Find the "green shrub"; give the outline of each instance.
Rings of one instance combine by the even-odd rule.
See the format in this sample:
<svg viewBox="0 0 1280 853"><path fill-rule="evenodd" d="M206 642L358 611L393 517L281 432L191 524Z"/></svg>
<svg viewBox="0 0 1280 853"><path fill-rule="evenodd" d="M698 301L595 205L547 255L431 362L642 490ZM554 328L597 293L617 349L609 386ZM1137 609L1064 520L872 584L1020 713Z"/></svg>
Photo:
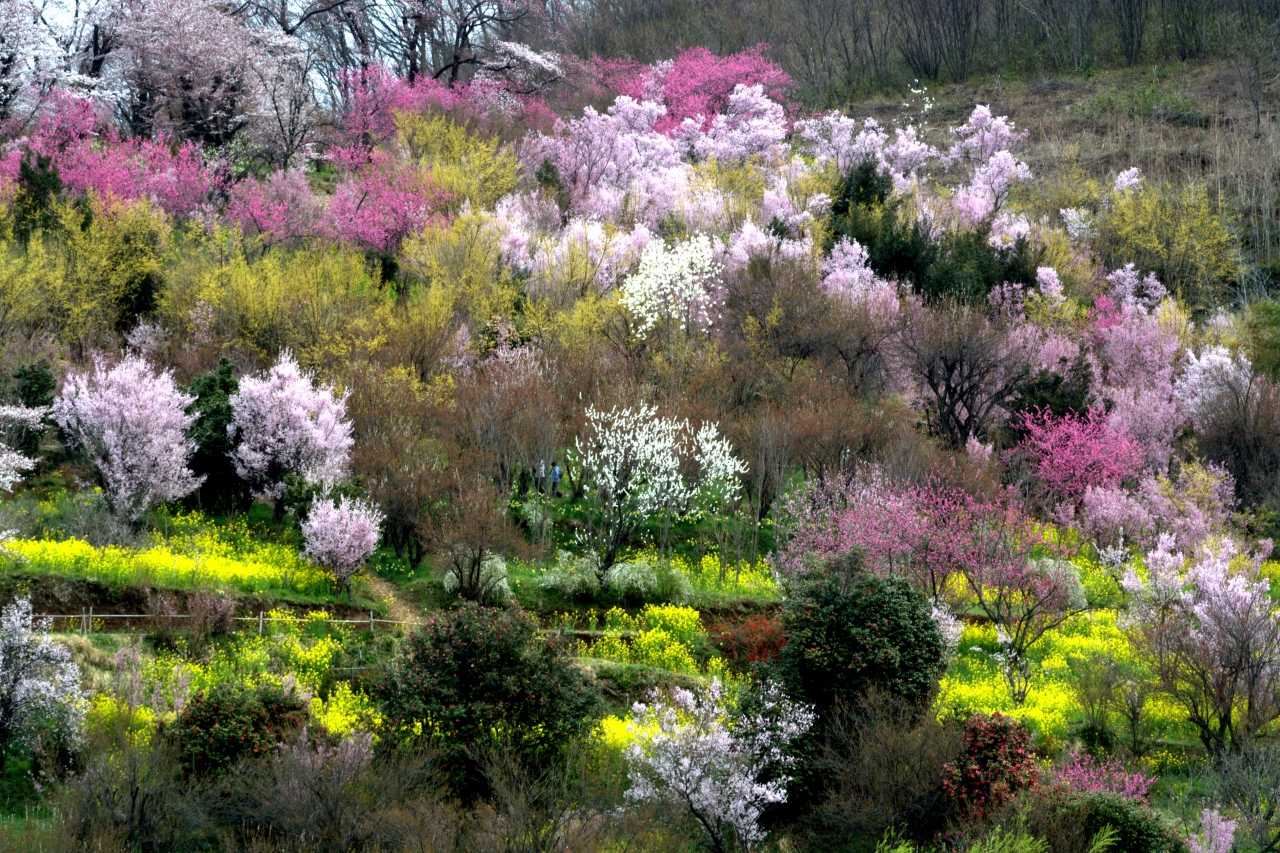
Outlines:
<svg viewBox="0 0 1280 853"><path fill-rule="evenodd" d="M197 694L186 703L166 733L176 748L180 765L188 776L200 778L219 775L240 760L265 756L289 735L299 730L307 720L307 707L296 693L273 685L263 684L252 690L234 682L221 682L204 692Z"/></svg>
<svg viewBox="0 0 1280 853"><path fill-rule="evenodd" d="M488 609L469 603L454 612L435 617L405 642L401 655L377 687L389 736L400 743L423 741L435 748L455 792L467 799L484 791L479 761L485 749L499 742L511 747L522 760L538 766L560 754L568 744L591 731L601 713L600 697L552 639L538 637L536 623L522 611Z"/></svg>
<svg viewBox="0 0 1280 853"><path fill-rule="evenodd" d="M1051 853L1088 853L1093 838L1109 826L1115 833L1108 853L1185 853L1187 848L1175 829L1165 819L1140 803L1109 792L1069 792L1055 786L1049 786L1035 793L1028 813L1029 827L1035 834L1046 839Z"/></svg>
<svg viewBox="0 0 1280 853"><path fill-rule="evenodd" d="M786 640L778 665L781 678L791 694L815 705L821 711L844 701L855 700L873 687L922 707L931 699L944 669L944 645L926 598L900 577L880 578L861 571L859 558L854 554L843 556L825 572L802 584L782 607L782 619Z"/></svg>

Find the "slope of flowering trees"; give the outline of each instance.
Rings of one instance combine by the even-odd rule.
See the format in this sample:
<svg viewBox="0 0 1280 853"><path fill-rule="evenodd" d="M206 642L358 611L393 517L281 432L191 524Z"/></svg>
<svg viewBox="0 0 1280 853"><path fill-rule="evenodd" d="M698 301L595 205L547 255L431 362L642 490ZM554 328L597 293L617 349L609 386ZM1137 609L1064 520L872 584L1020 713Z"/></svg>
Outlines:
<svg viewBox="0 0 1280 853"><path fill-rule="evenodd" d="M332 92L306 95L298 76L333 58L298 52L283 11L235 14L195 0L163 8L142 3L103 50L101 69L34 54L11 102L7 146L0 152L0 486L18 504L81 477L136 537L166 504L242 510L251 494L274 505L271 535L301 544L300 566L325 570L354 606L364 566L401 566L417 602L534 603L548 613L590 602L597 660L685 675L717 676L705 628L693 617L637 607L707 595L767 597L845 566L890 579L922 623L933 615L947 655L937 670L982 653L1003 702L1024 717L1056 661L1041 663L1041 650L1108 618L1133 660L1124 660L1135 755L1145 739L1141 705L1158 691L1211 754L1244 754L1280 716L1266 558L1277 526L1280 399L1261 308L1255 316L1204 301L1230 280L1240 247L1221 220L1200 219L1176 238L1229 260L1204 266L1206 281L1167 280L1140 264L1150 243L1135 221L1168 196L1131 168L1071 191L1041 180L1024 150L1026 130L979 104L955 127L805 112L784 73L759 49L721 58L700 47L653 65L580 61L481 36L452 21L457 53L404 56L403 76L375 61L331 73ZM766 684L759 708L738 704L737 688L686 689L637 706L625 753L633 802L679 805L714 850L755 846L790 795L812 796L813 766L841 730ZM768 613L722 632L761 665L786 641ZM923 738L919 714L885 710L886 724ZM1028 785L1022 733L999 747L1018 754L1013 782ZM525 4L481 5L535 25L541 13ZM1067 773L1087 794L1117 794L1085 773ZM978 739L1002 739L1008 722L972 724ZM34 364L46 364L48 400L29 386ZM1123 692L1120 662L1108 677L1107 708ZM383 742L430 730L413 718ZM864 726L871 706L838 709ZM921 703L941 689L931 669Z"/></svg>

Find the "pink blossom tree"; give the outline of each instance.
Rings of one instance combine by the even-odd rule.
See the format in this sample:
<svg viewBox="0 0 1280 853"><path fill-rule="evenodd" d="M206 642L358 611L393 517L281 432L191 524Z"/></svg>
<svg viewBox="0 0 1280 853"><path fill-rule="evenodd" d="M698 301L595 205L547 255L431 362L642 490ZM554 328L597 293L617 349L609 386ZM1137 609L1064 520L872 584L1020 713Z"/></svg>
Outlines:
<svg viewBox="0 0 1280 853"><path fill-rule="evenodd" d="M338 501L324 500L315 502L301 528L305 543L303 555L332 574L339 584L339 595L343 590L351 598L350 579L376 550L384 517L380 510L369 502L343 496Z"/></svg>
<svg viewBox="0 0 1280 853"><path fill-rule="evenodd" d="M765 45L758 46L720 58L704 47L692 47L681 52L671 61L638 69L617 69L623 73L606 75L605 85L619 94L641 101L653 101L665 107L665 113L657 122L657 131L666 134L675 134L687 119L696 119L705 131L717 115L727 112L729 99L738 86L759 86L763 94L772 100L785 105L793 85L790 76L777 65L763 56Z"/></svg>
<svg viewBox="0 0 1280 853"><path fill-rule="evenodd" d="M1166 533L1145 557L1145 578L1131 564L1122 583L1130 598L1126 623L1134 643L1151 664L1163 691L1183 709L1206 749L1215 756L1244 747L1280 715L1280 618L1271 606L1268 579L1257 577L1257 558L1242 569L1231 566L1238 551L1230 539L1202 546L1195 558L1189 562Z"/></svg>
<svg viewBox="0 0 1280 853"><path fill-rule="evenodd" d="M1143 458L1141 448L1134 440L1110 423L1102 409L1091 409L1083 415L1070 413L1058 417L1046 408L1025 412L1018 420L1018 425L1026 434L1018 449L1028 457L1040 486L1051 500L1078 503L1089 488L1112 488L1141 470Z"/></svg>
<svg viewBox="0 0 1280 853"><path fill-rule="evenodd" d="M92 371L72 373L52 409L52 416L74 445L81 449L93 464L108 508L133 522L159 503L179 499L194 491L203 482L186 467L196 447L186 434L196 417L185 412L195 398L178 390L171 371L156 373L143 358L129 354L113 367L97 360Z"/></svg>
<svg viewBox="0 0 1280 853"><path fill-rule="evenodd" d="M233 419L227 431L235 446L231 454L237 474L262 494L275 500L278 519L283 517L283 497L286 476L297 475L310 482L332 484L345 475L353 442L351 425L345 418L345 396L337 397L329 386L317 384L313 376L301 369L291 353L285 350L266 376L241 378L238 392L230 398Z"/></svg>

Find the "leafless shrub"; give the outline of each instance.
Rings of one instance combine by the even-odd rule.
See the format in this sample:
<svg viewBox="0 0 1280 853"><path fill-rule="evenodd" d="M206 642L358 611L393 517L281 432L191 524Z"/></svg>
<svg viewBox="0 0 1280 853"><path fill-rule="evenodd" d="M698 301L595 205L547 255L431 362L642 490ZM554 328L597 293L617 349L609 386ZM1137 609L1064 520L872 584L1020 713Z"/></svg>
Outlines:
<svg viewBox="0 0 1280 853"><path fill-rule="evenodd" d="M819 761L829 792L816 813L820 822L833 831L879 838L889 827L901 827L912 836L925 840L941 829L947 812L941 781L943 766L957 757L963 749L963 734L959 728L940 724L935 717L887 695L871 694L855 705L841 707L831 716Z"/></svg>

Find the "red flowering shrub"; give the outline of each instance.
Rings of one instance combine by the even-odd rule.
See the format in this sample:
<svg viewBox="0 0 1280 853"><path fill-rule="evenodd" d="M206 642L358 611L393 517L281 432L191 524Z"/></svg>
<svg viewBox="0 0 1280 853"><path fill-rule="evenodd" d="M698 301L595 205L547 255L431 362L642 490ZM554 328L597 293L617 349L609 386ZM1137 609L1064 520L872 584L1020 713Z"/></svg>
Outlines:
<svg viewBox="0 0 1280 853"><path fill-rule="evenodd" d="M997 713L991 716L976 714L966 723L964 752L959 759L944 766L942 783L944 792L952 801L955 811L962 822L971 823L990 817L1020 791L1035 785L1039 771L1031 754L1029 733L1017 720Z"/></svg>
<svg viewBox="0 0 1280 853"><path fill-rule="evenodd" d="M726 665L733 671L745 671L752 663L773 662L778 659L785 640L783 625L775 614L757 614L737 624L724 624L714 627L711 632L715 643Z"/></svg>

